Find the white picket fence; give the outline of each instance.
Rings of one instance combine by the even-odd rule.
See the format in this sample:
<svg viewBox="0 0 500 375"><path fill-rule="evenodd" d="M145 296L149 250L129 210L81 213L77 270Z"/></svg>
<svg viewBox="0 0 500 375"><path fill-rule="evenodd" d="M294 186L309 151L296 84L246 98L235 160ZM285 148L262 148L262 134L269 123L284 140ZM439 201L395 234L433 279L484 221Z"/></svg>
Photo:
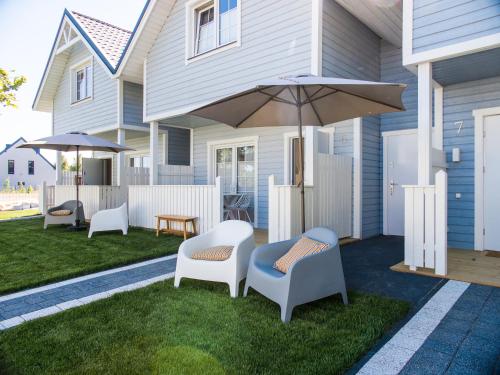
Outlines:
<svg viewBox="0 0 500 375"><path fill-rule="evenodd" d="M127 185L148 185L150 177L149 176L149 168L137 167L127 167L126 170Z"/></svg>
<svg viewBox="0 0 500 375"><path fill-rule="evenodd" d="M170 165L158 165L158 185L194 185L194 166Z"/></svg>
<svg viewBox="0 0 500 375"><path fill-rule="evenodd" d="M443 170L436 172L435 179L435 185L423 186L414 185L408 186L403 186L405 190L405 242L404 261L413 271L418 267L434 269L436 274L441 275L447 275L447 173Z"/></svg>
<svg viewBox="0 0 500 375"><path fill-rule="evenodd" d="M158 185L190 185L194 184L194 169L192 166L162 165L158 165ZM139 167L127 167L126 172L128 185L149 185L150 173L149 168Z"/></svg>
<svg viewBox="0 0 500 375"><path fill-rule="evenodd" d="M318 167L315 179L315 186L305 188L305 220L306 230L316 226L323 226L333 229L340 238L352 236L352 158L347 156L318 154L317 167ZM286 185L279 186L275 184L275 178L272 174L269 178L269 242L286 240L300 234L301 227L300 188Z"/></svg>
<svg viewBox="0 0 500 375"><path fill-rule="evenodd" d="M167 214L174 215L193 216L197 217L197 227L198 233L204 233L223 220L223 197L220 177L217 177L215 185L159 185L149 186L133 185L129 186L129 219L130 225L147 228L156 228L156 215Z"/></svg>
<svg viewBox="0 0 500 375"><path fill-rule="evenodd" d="M16 203L21 202L34 203L38 202L38 193L37 191L33 191L32 193L0 193L0 204L9 203Z"/></svg>
<svg viewBox="0 0 500 375"><path fill-rule="evenodd" d="M100 210L119 207L122 203L127 202L127 188L118 186L81 185L79 189L79 198L83 205L86 220L91 218L93 214ZM55 204L56 206L70 200L76 200L76 190L75 186L67 186L57 185L55 188Z"/></svg>
<svg viewBox="0 0 500 375"><path fill-rule="evenodd" d="M74 185L75 181L76 172L74 171L62 171L61 176L61 180L59 184L60 185Z"/></svg>

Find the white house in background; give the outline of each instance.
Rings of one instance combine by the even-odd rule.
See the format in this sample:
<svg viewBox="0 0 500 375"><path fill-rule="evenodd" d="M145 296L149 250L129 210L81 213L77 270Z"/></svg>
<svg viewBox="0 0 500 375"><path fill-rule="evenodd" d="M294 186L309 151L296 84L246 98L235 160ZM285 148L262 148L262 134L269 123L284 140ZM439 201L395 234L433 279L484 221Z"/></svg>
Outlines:
<svg viewBox="0 0 500 375"><path fill-rule="evenodd" d="M30 149L19 149L18 146L26 142L25 138L21 137L11 144L7 144L4 150L0 152L0 180L2 185L6 179L9 179L10 185L12 187L22 184L27 187L31 185L34 189L44 181L49 185L54 185L56 177L55 166L48 161L38 150Z"/></svg>
<svg viewBox="0 0 500 375"><path fill-rule="evenodd" d="M33 108L53 114L54 134L75 130L95 134L135 148L135 152L114 157L96 154L95 158L109 158L100 167L113 172L104 184L123 185L130 181L139 186L128 186L131 221L137 225L152 226L155 213L178 213L199 215L203 231L221 219L221 201L213 194L252 194L252 218L256 227L269 229L270 238L285 238L297 232L294 181L297 133L294 128L234 129L188 115L190 110L245 88L259 80L294 74L308 74L408 84L403 100L407 111L347 121L319 129L309 127L305 130L306 182L316 193L309 195L308 225L348 226L345 234L359 239L379 235L405 235L407 265L437 268L437 256L445 254L447 246L468 249L500 251L500 202L498 198L500 145L500 0L468 1L417 0L393 1L305 0L288 1L226 0L149 0L132 33L75 12L65 11ZM170 174L186 173L189 186L172 187ZM330 172L334 180L326 182L330 189L318 199L326 172ZM352 169L338 174L341 158L350 158ZM349 205L345 212L334 206L340 201ZM341 224L330 220L340 216ZM348 191L340 182L348 181Z"/></svg>

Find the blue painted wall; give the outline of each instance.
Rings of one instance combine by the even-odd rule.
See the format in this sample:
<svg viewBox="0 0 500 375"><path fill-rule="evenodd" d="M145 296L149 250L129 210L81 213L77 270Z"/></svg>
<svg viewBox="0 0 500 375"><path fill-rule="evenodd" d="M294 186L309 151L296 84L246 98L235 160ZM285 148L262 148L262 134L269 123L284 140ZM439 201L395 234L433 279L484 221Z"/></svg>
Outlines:
<svg viewBox="0 0 500 375"><path fill-rule="evenodd" d="M500 0L414 0L413 35L413 52L420 52L457 43L466 41L500 32Z"/></svg>
<svg viewBox="0 0 500 375"><path fill-rule="evenodd" d="M472 249L474 245L474 120L471 112L476 109L500 106L500 77L457 84L445 87L444 92L444 149L446 153L448 162L448 240L451 247ZM459 147L461 151L461 162L457 163L451 162L451 151L452 147ZM459 135L457 121L463 121L463 126ZM462 199L454 198L457 192L461 193Z"/></svg>

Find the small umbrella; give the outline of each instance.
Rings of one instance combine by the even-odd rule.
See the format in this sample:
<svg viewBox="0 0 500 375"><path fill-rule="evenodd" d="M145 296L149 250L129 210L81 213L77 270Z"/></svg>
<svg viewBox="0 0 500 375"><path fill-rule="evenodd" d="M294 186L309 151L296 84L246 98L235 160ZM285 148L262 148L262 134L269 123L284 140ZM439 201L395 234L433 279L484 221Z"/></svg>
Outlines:
<svg viewBox="0 0 500 375"><path fill-rule="evenodd" d="M301 229L305 232L304 175L304 159L302 129L302 125L321 126L349 119L405 110L400 96L407 85L304 75L300 75L267 80L260 82L248 89L221 99L189 112L189 114L216 121L238 128L277 126L298 126L300 157L300 163L299 170L301 194Z"/></svg>
<svg viewBox="0 0 500 375"><path fill-rule="evenodd" d="M116 153L132 149L106 140L101 138L89 135L85 133L77 132L69 132L71 133L57 135L40 139L29 143L25 143L17 147L18 148L48 149L65 152L76 151L76 200L79 201L79 185L80 181L79 176L79 151L100 151ZM77 214L74 229L78 230L85 228L81 226L78 214L79 207L77 203Z"/></svg>

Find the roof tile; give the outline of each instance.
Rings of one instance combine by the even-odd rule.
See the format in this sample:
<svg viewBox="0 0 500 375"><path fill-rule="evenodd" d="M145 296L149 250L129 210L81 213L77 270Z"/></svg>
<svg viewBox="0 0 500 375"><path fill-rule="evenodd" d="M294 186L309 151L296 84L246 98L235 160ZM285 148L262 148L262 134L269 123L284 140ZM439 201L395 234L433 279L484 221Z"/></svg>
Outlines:
<svg viewBox="0 0 500 375"><path fill-rule="evenodd" d="M125 49L128 41L132 33L129 31L100 20L73 11L71 12L75 18L85 30L97 47L112 66L116 69L121 56Z"/></svg>

